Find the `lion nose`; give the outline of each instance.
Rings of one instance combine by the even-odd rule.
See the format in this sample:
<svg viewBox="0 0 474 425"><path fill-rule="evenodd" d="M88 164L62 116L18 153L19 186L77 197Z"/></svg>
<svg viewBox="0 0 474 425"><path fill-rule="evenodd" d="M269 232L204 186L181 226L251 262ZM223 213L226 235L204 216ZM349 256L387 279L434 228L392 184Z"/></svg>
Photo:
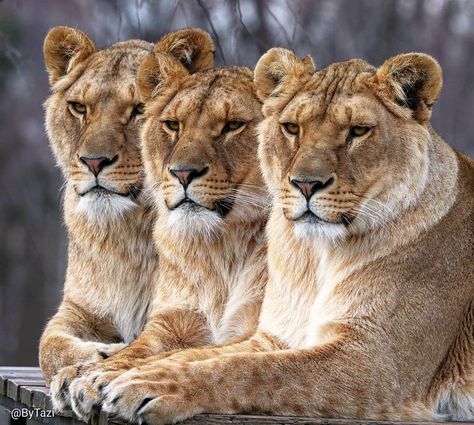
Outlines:
<svg viewBox="0 0 474 425"><path fill-rule="evenodd" d="M169 169L170 173L178 179L182 186L186 189L189 184L196 178L200 177L204 175L208 172L209 168L205 167L199 170L193 168L187 169Z"/></svg>
<svg viewBox="0 0 474 425"><path fill-rule="evenodd" d="M118 159L117 155L110 159L106 157L101 157L93 158L81 157L79 158L81 162L85 164L93 174L97 177L103 168L112 164Z"/></svg>
<svg viewBox="0 0 474 425"><path fill-rule="evenodd" d="M325 181L317 180L312 180L310 181L306 180L290 179L290 183L294 186L299 189L301 193L305 196L306 200L309 200L313 194L320 190L330 186L333 182L335 178L331 177Z"/></svg>

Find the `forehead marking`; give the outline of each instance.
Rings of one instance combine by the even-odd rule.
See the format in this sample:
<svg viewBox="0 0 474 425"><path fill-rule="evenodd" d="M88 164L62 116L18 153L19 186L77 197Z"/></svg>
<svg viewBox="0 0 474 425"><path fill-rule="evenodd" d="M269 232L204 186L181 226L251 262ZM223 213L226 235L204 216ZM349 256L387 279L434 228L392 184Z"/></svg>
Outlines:
<svg viewBox="0 0 474 425"><path fill-rule="evenodd" d="M201 99L198 108L199 115L203 112L207 99L210 97L212 88L215 84L219 78L219 76L217 75L213 77L213 78L208 84L205 92Z"/></svg>
<svg viewBox="0 0 474 425"><path fill-rule="evenodd" d="M123 52L121 52L116 59L112 66L111 70L111 74L114 75L118 73L120 69L122 61L125 59L125 53Z"/></svg>
<svg viewBox="0 0 474 425"><path fill-rule="evenodd" d="M135 98L135 88L133 84L130 84L129 87L129 92L130 96L132 99Z"/></svg>
<svg viewBox="0 0 474 425"><path fill-rule="evenodd" d="M316 73L312 85L315 91L312 91L310 96L322 96L323 99L319 107L318 115L323 119L326 117L336 97L341 94L345 94L350 95L356 92L358 84L359 78L366 70L362 69L358 65L350 63L338 64L329 67Z"/></svg>

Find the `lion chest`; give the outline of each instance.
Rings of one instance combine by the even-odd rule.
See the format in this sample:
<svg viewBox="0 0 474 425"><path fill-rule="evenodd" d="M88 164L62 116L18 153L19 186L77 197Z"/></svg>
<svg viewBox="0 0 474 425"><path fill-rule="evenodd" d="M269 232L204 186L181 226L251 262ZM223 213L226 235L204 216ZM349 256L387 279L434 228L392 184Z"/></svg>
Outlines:
<svg viewBox="0 0 474 425"><path fill-rule="evenodd" d="M287 344L291 348L297 348L310 347L323 344L331 338L334 325L344 318L347 312L347 304L341 301L337 294L338 286L344 279L344 275L337 272L338 268L336 263L328 261L322 256L315 267L305 269L306 273L295 276L290 273L285 273L276 268L271 272L271 281L267 289L260 322L260 327L265 331L271 333Z"/></svg>
<svg viewBox="0 0 474 425"><path fill-rule="evenodd" d="M137 243L136 254L109 246L99 245L80 246L80 250L74 249L70 251L70 258L66 288L69 297L92 313L98 318L111 322L124 342L130 342L140 334L146 319L158 271L158 258L151 244L147 243ZM131 238L131 243L136 241Z"/></svg>

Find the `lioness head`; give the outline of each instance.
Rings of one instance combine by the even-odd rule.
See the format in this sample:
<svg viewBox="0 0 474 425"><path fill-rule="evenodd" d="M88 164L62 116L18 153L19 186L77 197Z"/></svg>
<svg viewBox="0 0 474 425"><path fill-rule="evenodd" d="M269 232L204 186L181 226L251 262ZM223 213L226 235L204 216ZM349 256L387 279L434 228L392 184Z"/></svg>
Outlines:
<svg viewBox="0 0 474 425"><path fill-rule="evenodd" d="M139 131L143 114L143 107L136 84L136 75L140 64L153 49L171 52L191 71L212 65L213 55L212 44L206 32L193 29L182 30L166 35L155 45L137 39L117 43L100 51L85 34L75 29L64 27L56 27L49 32L44 43L44 58L50 81L52 94L45 103L47 129L53 151L66 180L67 185L74 195L72 208L79 214L83 214L93 222L102 222L122 216L142 203L143 169L140 152ZM189 46L203 39L208 40L209 50L200 55L199 61L188 55Z"/></svg>
<svg viewBox="0 0 474 425"><path fill-rule="evenodd" d="M259 96L264 102L263 111L265 118L260 127L260 142L259 153L266 182L274 198L274 206L293 224L297 235L320 235L333 240L383 225L413 204L425 186L428 166L428 151L431 138L428 125L431 107L437 99L441 88L441 71L437 62L427 55L414 53L393 57L377 69L359 59L333 64L319 71L315 70L311 57L301 59L285 49L272 49L259 60L255 70L255 80Z"/></svg>
<svg viewBox="0 0 474 425"><path fill-rule="evenodd" d="M235 67L205 70L191 75L184 67L169 55L155 54L146 59L138 73L139 89L145 104L146 120L142 131L143 153L147 178L160 213L160 223L174 232L209 237L217 236L227 222L250 221L262 213L261 205L265 203L265 194L257 160L257 143L255 129L261 118L261 104L257 98L251 71L246 68Z"/></svg>

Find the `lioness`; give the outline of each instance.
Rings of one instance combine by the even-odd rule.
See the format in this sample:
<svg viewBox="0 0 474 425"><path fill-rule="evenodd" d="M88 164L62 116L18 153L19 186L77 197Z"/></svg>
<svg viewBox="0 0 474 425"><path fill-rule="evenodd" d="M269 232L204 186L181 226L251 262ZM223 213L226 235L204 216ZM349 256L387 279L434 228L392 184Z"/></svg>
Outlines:
<svg viewBox="0 0 474 425"><path fill-rule="evenodd" d="M143 116L143 108L136 85L136 76L139 65L153 49L153 44L137 40L118 43L98 51L93 42L81 31L65 27L56 27L49 32L44 43L44 58L50 79L52 94L45 103L47 129L52 150L65 178L64 213L69 242L68 251L68 263L63 300L58 311L48 324L41 339L39 356L41 367L48 385L56 373L65 366L109 356L137 337L142 329L157 276L158 257L154 248L152 238L153 209L143 192L143 167L140 153L139 130ZM212 39L201 30L188 29L169 34L156 45L155 49L172 53L193 69L212 66ZM211 51L193 59L190 54L200 39L202 46L208 45Z"/></svg>
<svg viewBox="0 0 474 425"><path fill-rule="evenodd" d="M438 98L442 83L440 66L431 56L414 53L392 57L377 70L360 59L337 63L315 72L310 58L300 59L285 49L272 49L261 58L255 70L255 79L265 118L259 128L259 154L265 179L274 202L267 230L269 242L269 278L257 333L249 340L222 348L186 352L124 374L109 385L105 399L104 410L125 418L155 424L177 421L200 412L236 413L249 411L291 415L384 419L429 420L435 418L474 420L474 162L448 146L428 124L432 106Z"/></svg>
<svg viewBox="0 0 474 425"><path fill-rule="evenodd" d="M154 239L160 254L159 289L150 308L150 320L140 337L118 354L95 366L80 368L77 378L70 386L71 405L79 417L88 419L94 406L102 401L101 390L119 374L140 363L140 359L164 351L226 342L233 338L251 335L255 331L266 281L266 245L264 233L268 199L258 165L256 126L262 120L261 104L256 94L252 71L246 68L222 68L190 73L170 55L157 53L145 60L138 73L138 84L141 97L145 102L145 121L141 134L147 183L159 213L155 224Z"/></svg>

